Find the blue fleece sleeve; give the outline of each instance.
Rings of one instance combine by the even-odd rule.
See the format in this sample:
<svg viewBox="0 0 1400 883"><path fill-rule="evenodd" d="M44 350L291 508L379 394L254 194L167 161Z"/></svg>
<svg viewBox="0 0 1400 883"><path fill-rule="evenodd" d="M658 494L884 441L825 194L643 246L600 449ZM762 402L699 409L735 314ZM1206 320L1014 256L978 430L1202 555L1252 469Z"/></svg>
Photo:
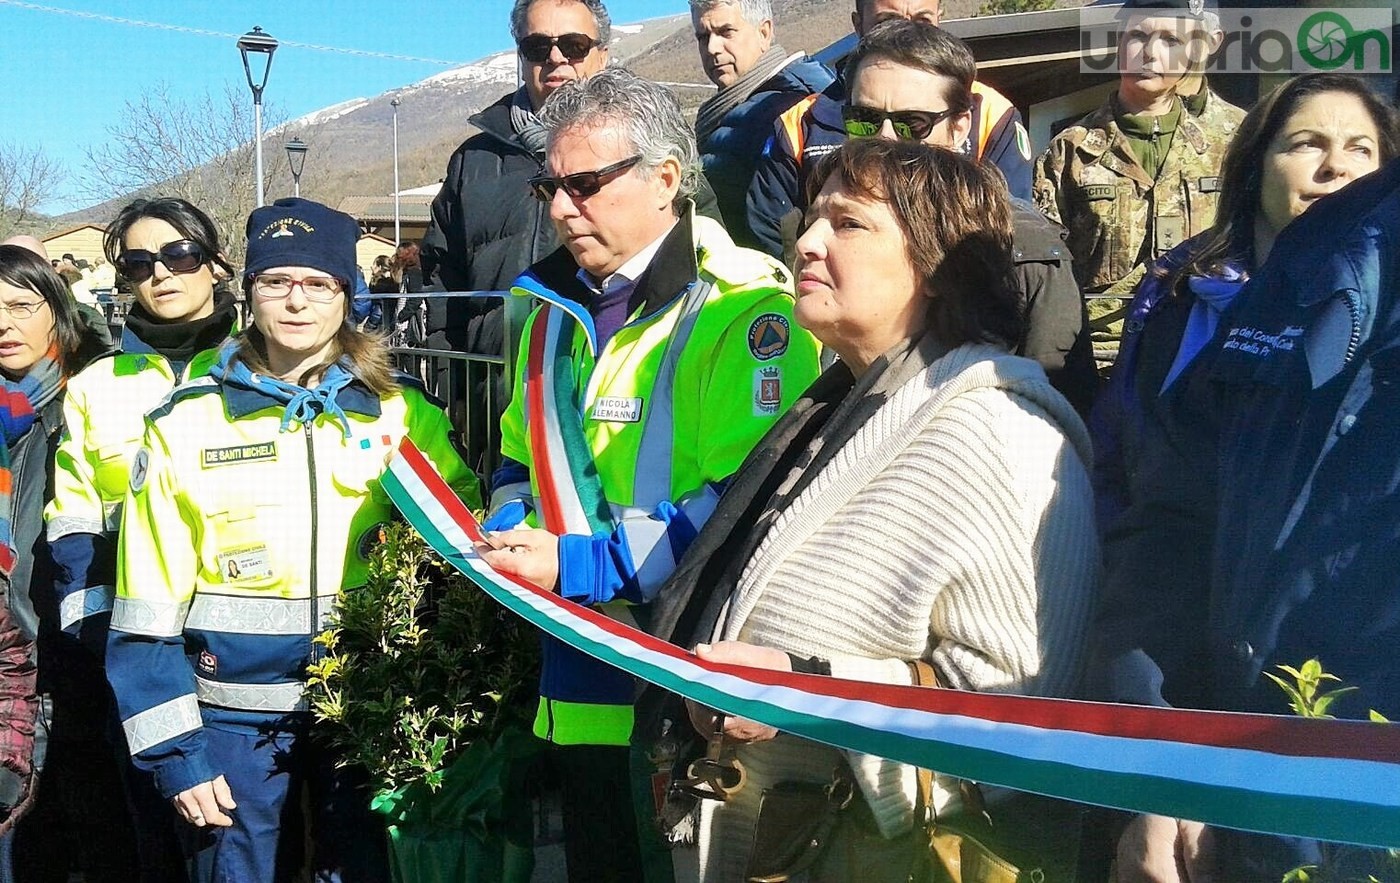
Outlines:
<svg viewBox="0 0 1400 883"><path fill-rule="evenodd" d="M712 513L719 496L719 485L709 485L675 503L664 501L650 513L639 513L627 517L609 534L561 536L559 546L559 591L563 597L588 606L618 600L640 605L652 600Z"/></svg>
<svg viewBox="0 0 1400 883"><path fill-rule="evenodd" d="M50 542L50 548L56 569L54 589L57 596L60 629L65 633L76 638L100 660L105 654L107 632L110 621L114 595L115 567L115 550L110 538L88 533L70 533Z"/></svg>
<svg viewBox="0 0 1400 883"><path fill-rule="evenodd" d="M747 221L760 250L780 260L784 259L781 226L782 219L798 204L798 166L788 147L788 140L779 120L775 125L775 132L764 142L746 197Z"/></svg>
<svg viewBox="0 0 1400 883"><path fill-rule="evenodd" d="M1018 111L1013 108L997 122L985 145L981 158L981 162L991 162L1001 171L1006 180L1010 194L1014 197L1026 200L1032 200L1033 180L1032 153L1028 134Z"/></svg>

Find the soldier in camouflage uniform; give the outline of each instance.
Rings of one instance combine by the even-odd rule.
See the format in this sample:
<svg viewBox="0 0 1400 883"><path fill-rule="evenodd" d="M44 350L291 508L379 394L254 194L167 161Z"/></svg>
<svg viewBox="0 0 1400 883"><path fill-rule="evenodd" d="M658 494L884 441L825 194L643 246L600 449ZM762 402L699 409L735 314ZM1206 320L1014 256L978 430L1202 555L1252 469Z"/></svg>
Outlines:
<svg viewBox="0 0 1400 883"><path fill-rule="evenodd" d="M1205 25L1201 0L1129 0L1119 48L1120 87L1101 107L1058 135L1037 164L1034 192L1037 207L1067 228L1075 276L1086 295L1114 298L1090 306L1099 327L1114 319L1151 262L1178 243L1207 229L1214 220L1221 162L1244 112L1206 89L1200 115L1187 112L1175 90L1188 71L1184 57L1155 57L1149 47L1165 44L1158 32L1180 35L1186 25Z"/></svg>

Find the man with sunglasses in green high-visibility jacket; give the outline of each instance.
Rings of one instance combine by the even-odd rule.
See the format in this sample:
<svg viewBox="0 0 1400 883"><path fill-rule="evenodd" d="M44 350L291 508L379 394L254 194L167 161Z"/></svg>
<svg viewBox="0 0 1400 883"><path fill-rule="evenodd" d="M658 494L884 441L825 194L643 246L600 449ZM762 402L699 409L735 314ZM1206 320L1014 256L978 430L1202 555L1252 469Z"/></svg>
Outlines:
<svg viewBox="0 0 1400 883"><path fill-rule="evenodd" d="M548 134L546 171L532 182L565 246L518 279L515 293L533 298L534 307L522 336L514 395L501 424L504 466L495 477L490 520L495 548L481 550L488 563L624 620L637 620L709 515L727 479L819 371L816 340L793 323L790 274L767 255L737 247L718 224L693 214L694 174L699 163L693 134L669 91L618 67L557 90L540 113ZM545 640L537 734L550 741L564 783L564 819L570 880L630 880L643 878L630 796L629 753L635 686L632 677L552 640ZM647 822L641 836L656 836Z"/></svg>

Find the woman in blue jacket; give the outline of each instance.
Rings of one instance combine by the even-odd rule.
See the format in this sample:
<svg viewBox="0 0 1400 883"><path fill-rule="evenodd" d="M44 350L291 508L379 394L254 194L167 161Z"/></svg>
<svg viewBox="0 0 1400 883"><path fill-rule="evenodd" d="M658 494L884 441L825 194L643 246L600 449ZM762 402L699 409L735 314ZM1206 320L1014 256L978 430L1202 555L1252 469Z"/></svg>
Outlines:
<svg viewBox="0 0 1400 883"><path fill-rule="evenodd" d="M1095 632L1098 643L1093 671L1103 698L1115 701L1287 713L1282 692L1272 704L1262 699L1272 688L1258 690L1247 702L1229 695L1236 655L1259 675L1255 648L1244 636L1277 621L1261 610L1246 614L1216 576L1222 553L1240 559L1248 569L1264 568L1266 555L1246 552L1233 534L1226 551L1215 528L1219 511L1252 512L1248 519L1260 523L1301 480L1284 470L1250 486L1238 501L1220 496L1216 477L1239 470L1221 470L1217 447L1219 375L1231 351L1273 363L1286 351L1302 347L1302 338L1285 327L1239 329L1237 298L1251 277L1288 255L1274 254L1279 235L1318 200L1373 172L1400 154L1400 129L1395 110L1358 78L1330 73L1299 76L1268 94L1244 119L1223 164L1219 209L1214 227L1164 256L1141 283L1126 319L1123 341L1112 378L1090 418L1095 447L1095 487L1105 560L1105 597ZM1130 824L1118 847L1119 880L1176 880L1177 854L1198 862L1205 829L1197 823L1144 815ZM1228 879L1263 879L1260 865L1243 871L1249 849L1230 849ZM1238 372L1227 383L1275 383L1264 376ZM1278 285L1249 288L1266 300ZM1301 860L1270 873L1276 879ZM1281 659L1296 666L1307 656Z"/></svg>
<svg viewBox="0 0 1400 883"><path fill-rule="evenodd" d="M1199 536L1210 484L1200 479L1213 467L1190 442L1201 431L1184 407L1185 378L1237 293L1268 256L1277 233L1321 196L1342 188L1400 153L1396 111L1357 77L1327 73L1296 77L1264 97L1242 122L1223 164L1219 210L1213 228L1166 253L1140 283L1125 320L1123 339L1110 382L1097 401L1089 423L1095 451L1094 478L1098 522L1104 545L1106 594L1099 627L1101 664L1094 672L1107 699L1195 706L1201 701L1202 680L1191 666L1201 653L1201 632L1176 628L1168 617L1187 607L1185 591L1205 593L1210 539ZM1168 675L1160 687L1153 685L1152 666ZM1159 594L1168 601L1145 603L1145 598Z"/></svg>
<svg viewBox="0 0 1400 883"><path fill-rule="evenodd" d="M413 440L469 505L479 505L477 481L451 446L447 416L418 388L390 370L387 349L347 321L356 274L357 223L348 216L307 200L287 199L252 212L244 284L252 303L254 325L224 347L207 377L182 386L148 415L143 446L134 459L122 521L116 595L106 661L132 757L186 822L204 835L193 867L196 880L291 880L301 833L282 824L284 813L294 812L302 783L308 786L313 869L321 881L386 880L383 827L371 815L362 771L335 768L336 757L308 737L305 667L316 653L312 638L327 627L340 591L352 591L366 579L369 551L393 508L378 482L388 458L405 435Z"/></svg>

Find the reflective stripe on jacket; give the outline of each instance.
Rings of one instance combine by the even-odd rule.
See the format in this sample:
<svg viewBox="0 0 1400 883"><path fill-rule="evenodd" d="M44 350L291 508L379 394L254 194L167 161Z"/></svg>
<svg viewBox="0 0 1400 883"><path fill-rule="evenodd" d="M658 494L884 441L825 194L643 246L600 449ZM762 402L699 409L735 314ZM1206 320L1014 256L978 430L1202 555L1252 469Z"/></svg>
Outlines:
<svg viewBox="0 0 1400 883"><path fill-rule="evenodd" d="M217 358L216 348L197 353L179 374L167 359L125 334L123 341L126 351L95 362L69 380L64 405L65 433L55 457L53 497L44 514L58 572L59 627L101 652L113 598L115 536L132 460L141 444L145 412L159 404L179 383L205 376Z"/></svg>

